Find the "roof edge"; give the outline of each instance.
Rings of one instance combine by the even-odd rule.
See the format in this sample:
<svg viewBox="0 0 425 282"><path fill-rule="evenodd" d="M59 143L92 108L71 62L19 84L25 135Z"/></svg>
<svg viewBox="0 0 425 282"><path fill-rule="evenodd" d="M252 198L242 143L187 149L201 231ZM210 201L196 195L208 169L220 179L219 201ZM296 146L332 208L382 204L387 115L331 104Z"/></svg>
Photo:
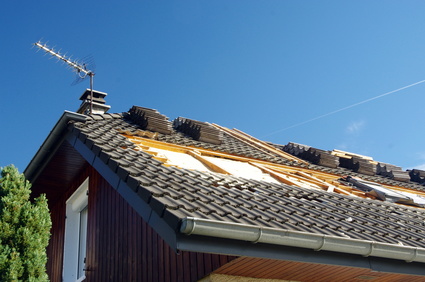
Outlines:
<svg viewBox="0 0 425 282"><path fill-rule="evenodd" d="M285 246L304 248L312 249L316 251L329 251L359 255L366 257L372 256L399 260L403 260L407 262L425 262L425 248L414 247L397 245L366 240L363 240L304 232L287 230L250 225L203 219L192 217L187 217L182 220L180 232L187 235L198 235L238 240L246 241L254 243L264 243Z"/></svg>
<svg viewBox="0 0 425 282"><path fill-rule="evenodd" d="M60 145L63 142L58 142L65 138L63 132L67 127L69 121L85 121L87 118L87 116L73 112L65 111L55 125L28 165L24 171L25 176L31 183L36 179L47 163L47 159L52 156L51 155Z"/></svg>

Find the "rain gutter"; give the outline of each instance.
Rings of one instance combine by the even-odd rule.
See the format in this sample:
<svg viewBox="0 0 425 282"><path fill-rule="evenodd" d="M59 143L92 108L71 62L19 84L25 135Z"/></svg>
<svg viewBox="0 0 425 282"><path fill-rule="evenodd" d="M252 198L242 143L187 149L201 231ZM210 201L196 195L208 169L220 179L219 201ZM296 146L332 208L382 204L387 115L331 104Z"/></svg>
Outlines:
<svg viewBox="0 0 425 282"><path fill-rule="evenodd" d="M192 217L187 217L182 220L180 232L187 235L198 235L237 240L246 241L254 243L262 243L311 249L318 251L329 251L350 254L360 255L366 257L370 256L400 260L408 262L425 262L425 248L403 246L366 240L353 239L349 238L304 232L264 227L196 218Z"/></svg>
<svg viewBox="0 0 425 282"><path fill-rule="evenodd" d="M68 111L65 111L62 115L49 134L25 170L24 174L29 181L33 182L38 176L48 162L48 161L53 155L53 154L61 144L66 134L65 134L69 121L85 121L88 116Z"/></svg>

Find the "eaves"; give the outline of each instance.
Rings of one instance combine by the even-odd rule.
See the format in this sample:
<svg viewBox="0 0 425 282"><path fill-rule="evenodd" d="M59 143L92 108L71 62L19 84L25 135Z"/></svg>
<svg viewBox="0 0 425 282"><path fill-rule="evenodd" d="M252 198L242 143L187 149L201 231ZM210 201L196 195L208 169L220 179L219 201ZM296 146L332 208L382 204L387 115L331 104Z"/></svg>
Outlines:
<svg viewBox="0 0 425 282"><path fill-rule="evenodd" d="M67 126L70 121L79 121L83 122L86 120L87 116L69 111L65 111L60 118L53 128L50 132L48 136L40 147L35 155L32 159L27 167L24 171L24 174L29 181L32 182L37 178L39 174L44 168L65 139L67 132Z"/></svg>

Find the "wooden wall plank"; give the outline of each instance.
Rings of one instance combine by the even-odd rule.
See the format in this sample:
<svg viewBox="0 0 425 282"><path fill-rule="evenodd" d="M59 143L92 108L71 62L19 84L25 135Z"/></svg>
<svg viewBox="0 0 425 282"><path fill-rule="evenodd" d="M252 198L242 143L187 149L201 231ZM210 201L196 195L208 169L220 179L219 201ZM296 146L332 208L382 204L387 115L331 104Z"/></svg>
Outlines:
<svg viewBox="0 0 425 282"><path fill-rule="evenodd" d="M65 202L70 196L89 175L90 179L89 190L87 241L86 273L87 281L195 281L205 276L214 269L234 259L234 257L210 254L200 254L188 252L177 253L164 242L160 237L93 168L87 165L83 172L74 179L69 187L63 187L62 197L54 203L50 203L53 226L51 239L47 250L49 258L47 268L51 282L62 281L62 270L65 218Z"/></svg>

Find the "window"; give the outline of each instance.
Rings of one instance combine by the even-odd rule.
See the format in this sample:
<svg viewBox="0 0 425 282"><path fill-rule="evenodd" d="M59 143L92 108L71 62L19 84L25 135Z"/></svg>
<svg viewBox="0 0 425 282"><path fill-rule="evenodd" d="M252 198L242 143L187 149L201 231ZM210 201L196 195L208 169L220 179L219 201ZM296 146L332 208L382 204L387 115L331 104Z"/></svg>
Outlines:
<svg viewBox="0 0 425 282"><path fill-rule="evenodd" d="M88 205L88 189L89 179L87 178L66 202L65 240L64 247L63 276L63 282L72 281L72 282L79 281L83 281L85 278L85 263L86 251L87 229Z"/></svg>

